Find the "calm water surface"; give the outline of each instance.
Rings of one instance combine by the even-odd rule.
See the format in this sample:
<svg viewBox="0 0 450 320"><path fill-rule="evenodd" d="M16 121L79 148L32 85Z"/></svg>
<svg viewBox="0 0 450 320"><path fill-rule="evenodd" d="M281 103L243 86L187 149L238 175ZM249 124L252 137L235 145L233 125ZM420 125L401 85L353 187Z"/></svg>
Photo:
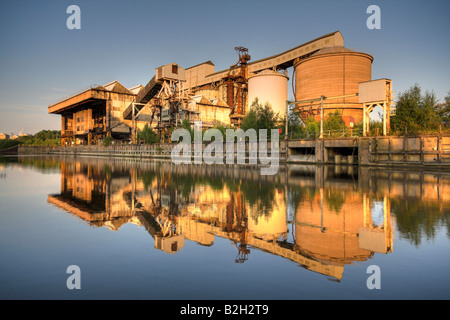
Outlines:
<svg viewBox="0 0 450 320"><path fill-rule="evenodd" d="M450 173L439 171L412 171L350 167L296 166L281 167L277 176L261 176L259 169L231 167L194 166L176 166L168 162L142 162L134 160L87 158L0 158L0 299L268 299L450 299ZM69 290L66 284L69 265L78 265L81 271L81 290ZM379 267L380 289L369 289L367 283L372 265Z"/></svg>

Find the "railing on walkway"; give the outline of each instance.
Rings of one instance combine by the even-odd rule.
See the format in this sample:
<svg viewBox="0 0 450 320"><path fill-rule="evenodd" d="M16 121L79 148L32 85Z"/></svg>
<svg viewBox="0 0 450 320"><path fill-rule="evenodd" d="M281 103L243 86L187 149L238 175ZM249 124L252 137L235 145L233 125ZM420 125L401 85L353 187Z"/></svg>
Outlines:
<svg viewBox="0 0 450 320"><path fill-rule="evenodd" d="M350 129L346 128L342 130L324 130L323 135L324 138L340 138L357 137L361 137L363 134L362 129ZM312 130L312 131L289 132L289 139L299 139L314 140L319 138L321 132Z"/></svg>

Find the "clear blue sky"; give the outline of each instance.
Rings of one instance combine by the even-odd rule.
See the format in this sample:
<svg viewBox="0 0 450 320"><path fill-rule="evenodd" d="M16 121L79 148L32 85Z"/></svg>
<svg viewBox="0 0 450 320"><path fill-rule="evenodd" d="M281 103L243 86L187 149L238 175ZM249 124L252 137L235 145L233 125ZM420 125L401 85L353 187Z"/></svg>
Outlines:
<svg viewBox="0 0 450 320"><path fill-rule="evenodd" d="M234 46L243 46L248 48L253 60L276 54L328 33L341 30L346 48L364 51L373 54L372 79L391 78L396 92L403 92L416 82L425 90L434 91L441 102L450 90L450 37L449 0L407 1L324 0L306 1L263 0L153 1L136 0L132 1L58 0L46 1L0 0L0 132L13 133L35 133L43 129L60 129L60 117L46 113L48 105L91 84L103 84L116 80L128 87L146 83L154 74L154 69L163 64L175 62L186 68L210 59L216 66L216 72L226 68L238 60ZM81 30L70 30L66 28L67 8L72 3L81 8ZM381 30L370 30L366 27L367 7L374 4L381 8Z"/></svg>

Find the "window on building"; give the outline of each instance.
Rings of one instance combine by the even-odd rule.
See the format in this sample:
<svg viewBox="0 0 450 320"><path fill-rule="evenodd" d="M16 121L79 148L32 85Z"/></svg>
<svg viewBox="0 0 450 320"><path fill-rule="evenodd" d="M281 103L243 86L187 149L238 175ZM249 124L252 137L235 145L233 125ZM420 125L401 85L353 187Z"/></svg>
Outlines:
<svg viewBox="0 0 450 320"><path fill-rule="evenodd" d="M174 65L176 64L172 65L172 73L174 74L178 74L178 65Z"/></svg>

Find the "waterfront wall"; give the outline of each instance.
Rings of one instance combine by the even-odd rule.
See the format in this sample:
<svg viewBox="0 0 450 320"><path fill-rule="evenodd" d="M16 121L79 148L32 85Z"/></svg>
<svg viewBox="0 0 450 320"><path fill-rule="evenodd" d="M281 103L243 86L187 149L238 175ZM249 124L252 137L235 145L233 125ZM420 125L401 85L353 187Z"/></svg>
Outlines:
<svg viewBox="0 0 450 320"><path fill-rule="evenodd" d="M60 146L52 147L22 146L20 146L18 150L18 155L61 155L84 156L101 156L112 157L116 156L139 157L170 158L171 152L173 145L169 144L139 145L124 145L97 146L93 145Z"/></svg>
<svg viewBox="0 0 450 320"><path fill-rule="evenodd" d="M399 136L371 137L305 140L288 140L286 160L289 162L300 163L308 163L350 165L356 164L365 165L415 165L426 166L431 165L450 166L450 135L428 135L424 136Z"/></svg>
<svg viewBox="0 0 450 320"><path fill-rule="evenodd" d="M145 144L137 145L120 144L107 146L86 145L66 146L45 147L31 146L20 146L17 151L18 155L61 155L84 156L122 157L144 158L167 159L171 159L171 155L172 149L178 144L155 144L149 145ZM245 143L245 149L241 151L236 143L234 145L233 156L235 160L239 157L244 157L248 162L250 154L249 150L259 150L256 143L251 149L250 143ZM280 160L286 159L286 145L285 141L281 141L279 150ZM224 163L226 163L227 149L227 145L223 144ZM270 141L267 144L267 154L269 158L272 151ZM195 147L191 144L192 160L195 155ZM203 142L202 147L203 152L209 144Z"/></svg>
<svg viewBox="0 0 450 320"><path fill-rule="evenodd" d="M436 135L434 136L400 137L393 136L391 137L381 137L374 139L365 139L361 140L361 148L369 148L369 158L364 160L371 163L393 163L406 164L410 163L415 164L445 164L450 165L450 136Z"/></svg>
<svg viewBox="0 0 450 320"><path fill-rule="evenodd" d="M430 135L426 136L405 137L397 136L328 139L306 140L280 140L279 159L280 163L334 164L341 165L415 165L426 166L433 165L450 167L450 135ZM171 150L177 144L156 144L152 145L126 145L94 146L48 147L20 146L18 150L18 155L61 155L84 156L123 157L142 158L171 159ZM244 155L248 163L249 159L249 145L247 144L244 152L239 151L235 144L234 154L235 164L237 158ZM226 144L223 148L224 156L224 163L226 163ZM268 144L268 155L272 154L270 144ZM203 151L208 144L203 144Z"/></svg>

